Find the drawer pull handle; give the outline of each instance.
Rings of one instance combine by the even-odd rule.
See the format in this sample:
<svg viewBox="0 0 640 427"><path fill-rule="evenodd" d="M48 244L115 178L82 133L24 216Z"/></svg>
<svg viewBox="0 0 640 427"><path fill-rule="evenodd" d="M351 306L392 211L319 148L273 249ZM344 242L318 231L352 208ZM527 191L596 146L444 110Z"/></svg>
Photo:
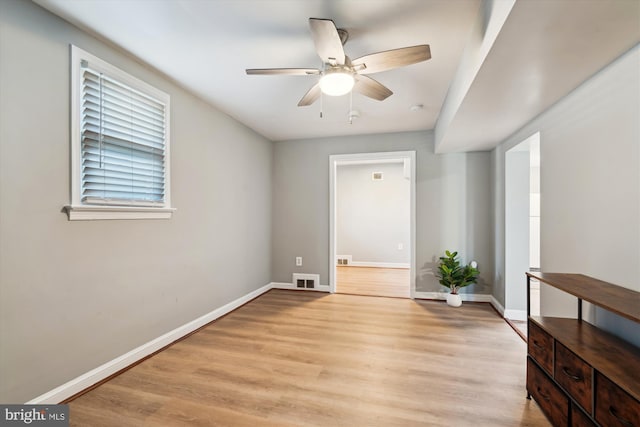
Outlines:
<svg viewBox="0 0 640 427"><path fill-rule="evenodd" d="M633 423L627 419L623 418L617 414L615 409L612 405L609 408L609 413L614 417L623 425L629 427L633 427Z"/></svg>
<svg viewBox="0 0 640 427"><path fill-rule="evenodd" d="M542 391L540 387L538 385L537 390L541 398L546 401L550 401L550 397L549 395L545 395ZM610 409L611 411L611 408Z"/></svg>
<svg viewBox="0 0 640 427"><path fill-rule="evenodd" d="M580 376L573 375L568 369L567 367L563 367L562 370L563 373L568 377L573 380L577 382L579 381L583 381L584 378Z"/></svg>
<svg viewBox="0 0 640 427"><path fill-rule="evenodd" d="M532 345L536 350L543 350L543 347L539 345L537 341L535 340L533 340Z"/></svg>

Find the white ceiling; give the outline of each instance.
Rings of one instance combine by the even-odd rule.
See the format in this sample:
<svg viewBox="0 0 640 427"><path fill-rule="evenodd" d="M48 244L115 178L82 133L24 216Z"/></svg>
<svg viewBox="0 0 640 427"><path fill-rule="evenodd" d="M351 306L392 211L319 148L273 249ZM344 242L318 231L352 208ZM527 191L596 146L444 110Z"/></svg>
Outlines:
<svg viewBox="0 0 640 427"><path fill-rule="evenodd" d="M515 4L457 113L455 118L450 125L442 142L448 151L488 150L513 133L640 41L640 0L518 0Z"/></svg>
<svg viewBox="0 0 640 427"><path fill-rule="evenodd" d="M123 48L228 114L271 140L282 140L341 135L379 133L433 129L479 13L486 9L479 0L53 0L33 0L39 4L84 29ZM444 151L489 149L640 40L640 0L518 0L451 124L444 134ZM353 108L360 111L360 118L348 124L349 96L323 98L324 119L319 117L320 101L309 107L297 107L298 101L315 82L318 76L246 76L244 69L290 67L318 68L321 64L315 52L308 25L308 17L333 19L338 27L347 29L351 35L344 51L352 58L379 51L426 43L431 46L432 57L429 61L372 75L395 93L381 103L357 94L353 94ZM490 115L501 118L499 126L487 133L484 125ZM411 112L410 107L416 104L425 105L421 111Z"/></svg>

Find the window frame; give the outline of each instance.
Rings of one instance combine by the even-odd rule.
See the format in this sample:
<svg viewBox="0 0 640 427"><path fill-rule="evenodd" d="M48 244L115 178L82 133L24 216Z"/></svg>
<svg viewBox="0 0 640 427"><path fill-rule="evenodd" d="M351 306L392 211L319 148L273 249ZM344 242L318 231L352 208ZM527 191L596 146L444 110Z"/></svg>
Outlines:
<svg viewBox="0 0 640 427"><path fill-rule="evenodd" d="M170 219L175 209L171 206L170 175L170 95L164 92L74 45L70 45L71 51L71 118L70 122L71 142L71 203L64 207L70 220L140 219ZM82 101L82 61L88 62L91 69L101 72L123 84L154 98L165 105L164 117L165 121L164 160L164 203L157 206L146 206L134 203L130 204L109 204L83 203L81 194L82 182L82 142L81 129L82 119L81 115Z"/></svg>

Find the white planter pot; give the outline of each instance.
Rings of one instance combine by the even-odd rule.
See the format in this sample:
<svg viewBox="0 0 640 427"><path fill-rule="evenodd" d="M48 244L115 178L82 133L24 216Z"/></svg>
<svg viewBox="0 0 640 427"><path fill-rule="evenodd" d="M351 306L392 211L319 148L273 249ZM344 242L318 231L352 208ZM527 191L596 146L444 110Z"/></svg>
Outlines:
<svg viewBox="0 0 640 427"><path fill-rule="evenodd" d="M446 300L448 305L454 307L460 307L462 304L462 299L460 294L453 294L449 293Z"/></svg>

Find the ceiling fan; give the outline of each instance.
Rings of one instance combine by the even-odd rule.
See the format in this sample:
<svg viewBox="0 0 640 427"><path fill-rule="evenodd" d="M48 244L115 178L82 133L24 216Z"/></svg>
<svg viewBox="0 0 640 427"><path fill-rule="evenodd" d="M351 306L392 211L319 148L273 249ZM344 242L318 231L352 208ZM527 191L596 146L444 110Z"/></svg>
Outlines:
<svg viewBox="0 0 640 427"><path fill-rule="evenodd" d="M333 21L329 19L310 18L309 23L316 50L323 62L323 69L298 68L247 69L246 74L251 75L321 75L319 80L299 101L298 106L307 106L313 104L323 94L331 96L340 96L349 93L352 89L368 97L381 101L393 94L391 90L367 75L392 69L428 60L431 56L429 45L422 45L400 48L366 55L353 60L346 56L343 47L348 38L348 31L341 29L337 29Z"/></svg>

